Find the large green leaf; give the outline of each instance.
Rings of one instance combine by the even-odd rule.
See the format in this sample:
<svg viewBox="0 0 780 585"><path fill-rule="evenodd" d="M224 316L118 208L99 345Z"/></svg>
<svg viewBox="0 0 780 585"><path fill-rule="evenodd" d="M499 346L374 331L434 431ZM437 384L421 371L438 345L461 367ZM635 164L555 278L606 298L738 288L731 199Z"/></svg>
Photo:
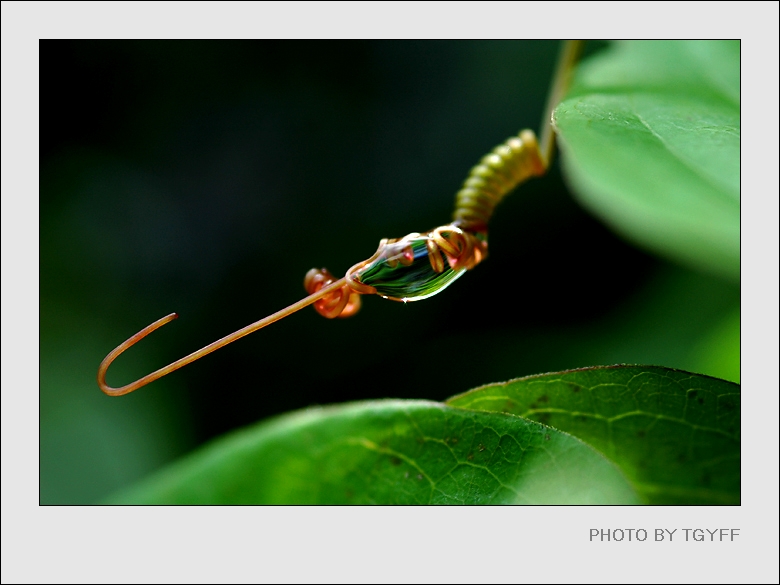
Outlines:
<svg viewBox="0 0 780 585"><path fill-rule="evenodd" d="M636 495L619 469L594 450L570 435L513 415L462 410L433 402L388 400L306 410L277 418L224 437L112 500L116 503L199 503L380 504L477 503L578 504L639 503Z"/></svg>
<svg viewBox="0 0 780 585"><path fill-rule="evenodd" d="M475 389L449 400L451 406L484 411L510 413L541 422L570 433L596 448L620 467L645 502L661 504L739 504L740 498L740 385L718 379L667 368L644 366L610 366L533 376Z"/></svg>
<svg viewBox="0 0 780 585"><path fill-rule="evenodd" d="M683 263L737 280L739 276L740 198L740 46L738 41L634 41L620 43L580 64L570 91L554 112L553 122L560 139L564 168L581 202L626 237L646 247Z"/></svg>

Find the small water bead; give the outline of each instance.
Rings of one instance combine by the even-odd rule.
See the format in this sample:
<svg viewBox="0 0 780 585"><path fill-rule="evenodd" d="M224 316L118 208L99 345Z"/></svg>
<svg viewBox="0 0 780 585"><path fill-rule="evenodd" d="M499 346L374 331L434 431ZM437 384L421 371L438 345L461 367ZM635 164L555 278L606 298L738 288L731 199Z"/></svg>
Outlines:
<svg viewBox="0 0 780 585"><path fill-rule="evenodd" d="M434 270L429 253L428 243L432 238L427 234L410 234L400 240L385 245L377 259L358 271L357 275L361 283L374 287L379 295L388 299L406 302L425 299L442 291L465 272L466 268L452 269L451 264L446 255L440 251L432 252L440 255L444 269L440 272Z"/></svg>

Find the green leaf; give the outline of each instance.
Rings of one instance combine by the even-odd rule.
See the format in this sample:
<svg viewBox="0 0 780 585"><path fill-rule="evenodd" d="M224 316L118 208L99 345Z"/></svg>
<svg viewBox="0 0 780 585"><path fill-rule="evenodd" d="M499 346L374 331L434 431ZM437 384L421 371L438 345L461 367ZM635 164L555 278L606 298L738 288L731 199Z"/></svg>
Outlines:
<svg viewBox="0 0 780 585"><path fill-rule="evenodd" d="M616 467L590 447L567 434L512 415L461 410L433 402L388 400L306 410L273 419L221 438L111 501L118 503L236 504L241 503L288 504L417 504L440 503L612 504L639 503L636 494Z"/></svg>
<svg viewBox="0 0 780 585"><path fill-rule="evenodd" d="M693 350L690 358L695 365L695 370L706 372L711 375L738 383L740 382L740 327L741 323L740 308L737 307L716 323Z"/></svg>
<svg viewBox="0 0 780 585"><path fill-rule="evenodd" d="M740 504L740 385L718 379L667 368L647 366L612 366L590 368L528 377L475 389L447 401L448 405L475 410L510 413L543 423L572 434L592 446L618 465L645 503L658 504Z"/></svg>
<svg viewBox="0 0 780 585"><path fill-rule="evenodd" d="M620 43L580 64L570 91L554 112L553 123L559 136L564 169L580 202L627 238L672 259L737 280L739 276L740 210L740 127L739 68L740 48L739 41L634 41Z"/></svg>

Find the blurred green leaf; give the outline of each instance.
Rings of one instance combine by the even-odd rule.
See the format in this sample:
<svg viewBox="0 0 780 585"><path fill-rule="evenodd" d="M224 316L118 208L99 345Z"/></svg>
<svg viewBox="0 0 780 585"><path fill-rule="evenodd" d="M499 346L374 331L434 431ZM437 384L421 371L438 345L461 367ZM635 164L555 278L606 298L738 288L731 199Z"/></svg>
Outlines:
<svg viewBox="0 0 780 585"><path fill-rule="evenodd" d="M740 382L740 310L739 306L714 325L711 330L692 351L690 358L695 365L694 369L720 378L738 383Z"/></svg>
<svg viewBox="0 0 780 585"><path fill-rule="evenodd" d="M95 365L108 347L117 342L117 333L106 323L94 318L74 304L52 300L51 295L42 293L39 306L41 322L39 379L40 385L39 501L43 505L90 505L118 489L145 477L154 470L186 453L193 445L191 421L177 415L186 407L186 394L175 379L162 380L157 392L136 393L121 401L105 396L96 388ZM131 379L138 369L150 371L155 366L154 357L155 341L134 349L134 363L119 361L111 379ZM124 320L117 318L120 328Z"/></svg>
<svg viewBox="0 0 780 585"><path fill-rule="evenodd" d="M397 401L387 400L301 411L267 421L220 439L114 499L113 503L220 504L255 503L278 504L424 504L437 503L614 504L639 503L636 495L618 469L590 447L567 434L512 415L463 410L428 401Z"/></svg>
<svg viewBox="0 0 780 585"><path fill-rule="evenodd" d="M730 382L667 368L646 366L610 366L539 375L478 388L448 400L448 405L475 410L510 413L543 423L572 434L595 448L620 467L644 502L655 504L740 504L740 387Z"/></svg>
<svg viewBox="0 0 780 585"><path fill-rule="evenodd" d="M632 41L617 44L580 65L569 94L556 109L552 118L560 139L564 167L574 190L584 205L627 238L668 257L734 279L739 279L740 195L740 124L739 69L740 46L738 41Z"/></svg>

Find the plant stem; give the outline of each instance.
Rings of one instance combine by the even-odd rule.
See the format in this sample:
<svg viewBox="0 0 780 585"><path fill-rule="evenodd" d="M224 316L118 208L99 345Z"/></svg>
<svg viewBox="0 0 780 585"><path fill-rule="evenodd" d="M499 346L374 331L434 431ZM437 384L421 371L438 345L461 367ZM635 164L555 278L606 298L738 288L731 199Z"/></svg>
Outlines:
<svg viewBox="0 0 780 585"><path fill-rule="evenodd" d="M563 42L555 72L548 96L540 131L540 151L545 167L549 167L555 146L555 135L552 129L552 114L554 109L560 102L568 88L574 66L578 60L585 42L581 40L567 40Z"/></svg>

